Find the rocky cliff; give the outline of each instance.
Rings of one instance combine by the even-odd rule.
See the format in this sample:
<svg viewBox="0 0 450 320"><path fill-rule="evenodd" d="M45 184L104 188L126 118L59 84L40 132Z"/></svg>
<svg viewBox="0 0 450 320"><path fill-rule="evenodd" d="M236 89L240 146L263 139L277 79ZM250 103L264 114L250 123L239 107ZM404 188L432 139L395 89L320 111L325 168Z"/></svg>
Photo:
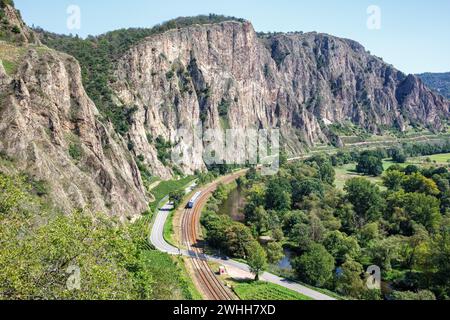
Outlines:
<svg viewBox="0 0 450 320"><path fill-rule="evenodd" d="M99 121L96 107L85 93L82 83L78 62L72 57L41 46L24 43L19 47L11 43L0 42L0 69L0 150L2 156L12 160L17 170L30 173L38 180L45 180L49 186L51 196L56 206L65 212L78 208L85 208L106 212L123 217L131 218L147 210L147 203L139 171L122 138L116 134L109 123Z"/></svg>
<svg viewBox="0 0 450 320"><path fill-rule="evenodd" d="M155 150L145 137L149 135L160 136L173 141L176 129L180 127L190 127L202 121L205 128L221 129L232 128L280 128L288 150L292 154L297 154L309 146L319 143L341 143L330 128L335 124L353 123L376 135L386 129L406 130L413 125L420 125L438 131L444 128L449 115L449 104L441 97L431 92L417 77L405 75L380 59L371 55L359 44L353 41L319 33L295 34L257 35L250 23L230 21L211 25L197 25L152 36L130 50L118 63L116 74L118 80L113 86L119 100L125 105L139 106L133 118L133 127L129 135L135 146L134 152L145 156L149 165L165 177L168 173L155 158ZM187 172L202 168L201 155L202 150L198 150L186 158L182 169Z"/></svg>
<svg viewBox="0 0 450 320"><path fill-rule="evenodd" d="M30 30L26 24L22 20L20 12L12 6L12 1L0 0L0 40L5 40L13 42L17 44L34 44L39 45L40 43L39 39L32 30Z"/></svg>
<svg viewBox="0 0 450 320"><path fill-rule="evenodd" d="M407 130L410 126L423 126L437 131L445 129L450 108L443 98L433 93L415 76L407 76L368 52L356 42L318 33L258 35L248 21L233 21L189 26L153 34L127 51L112 63L114 79L106 92L112 92L111 102L126 111L127 130L119 134L109 120L100 112L84 90L78 62L72 57L41 45L34 33L24 25L15 9L5 4L0 9L4 21L0 30L4 41L0 41L0 155L12 160L19 171L30 172L35 178L49 182L54 203L65 211L85 207L131 218L148 209L142 178L136 161L150 168L153 175L169 179L177 168L188 174L206 168L201 155L208 142L198 145L189 153L183 154L183 163L177 167L167 160L168 146L177 144L176 133L179 128L193 130L200 122L205 130L280 128L287 152L297 155L310 146L321 143L342 143L333 130L334 125L355 125L375 134L387 129ZM90 43L90 48L95 51L95 43Z"/></svg>

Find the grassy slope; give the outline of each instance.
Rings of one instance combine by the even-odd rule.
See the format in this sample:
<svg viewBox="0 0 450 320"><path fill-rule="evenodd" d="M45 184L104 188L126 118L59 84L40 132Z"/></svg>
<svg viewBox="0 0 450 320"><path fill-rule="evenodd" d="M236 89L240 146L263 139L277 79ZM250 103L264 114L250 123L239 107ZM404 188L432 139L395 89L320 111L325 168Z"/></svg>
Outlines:
<svg viewBox="0 0 450 320"><path fill-rule="evenodd" d="M26 52L26 47L20 47L7 43L0 43L0 59L3 64L5 70L7 74L11 76L15 74L17 70L19 64L21 60Z"/></svg>
<svg viewBox="0 0 450 320"><path fill-rule="evenodd" d="M154 188L151 192L156 200L150 204L150 208L153 213L158 207L163 199L171 192L184 188L195 179L195 177L189 176L179 180L162 181L156 188Z"/></svg>
<svg viewBox="0 0 450 320"><path fill-rule="evenodd" d="M410 159L409 162L413 164L428 164L427 159L430 159L432 164L443 165L449 165L450 163L450 153L446 153L448 154L438 154L436 155L419 157Z"/></svg>

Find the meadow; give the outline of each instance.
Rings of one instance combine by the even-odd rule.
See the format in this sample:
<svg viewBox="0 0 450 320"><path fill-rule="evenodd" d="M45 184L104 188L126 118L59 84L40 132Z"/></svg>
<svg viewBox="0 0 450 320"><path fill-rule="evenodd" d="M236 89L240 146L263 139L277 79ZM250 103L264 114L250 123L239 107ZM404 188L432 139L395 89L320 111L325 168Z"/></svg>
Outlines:
<svg viewBox="0 0 450 320"><path fill-rule="evenodd" d="M419 157L409 158L406 163L401 164L396 164L404 167L410 165L414 165L423 167L436 166L450 166L450 152L445 154L440 154L429 156L423 156ZM347 180L357 177L362 177L363 175L356 172L356 163L351 163L346 165L340 166L335 168L336 176L335 184L338 189L343 189ZM363 176L366 178L376 184L382 187L382 181L381 177ZM395 164L391 159L387 159L383 160L383 169L386 170L391 166Z"/></svg>

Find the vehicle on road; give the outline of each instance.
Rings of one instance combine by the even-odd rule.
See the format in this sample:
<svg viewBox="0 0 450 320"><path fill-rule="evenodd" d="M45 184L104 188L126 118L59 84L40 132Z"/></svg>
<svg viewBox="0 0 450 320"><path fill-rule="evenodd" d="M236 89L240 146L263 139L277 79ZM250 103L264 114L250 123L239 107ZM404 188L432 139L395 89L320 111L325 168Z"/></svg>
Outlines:
<svg viewBox="0 0 450 320"><path fill-rule="evenodd" d="M197 192L191 199L188 203L187 206L188 209L192 209L195 205L195 204L199 198L201 196L202 192Z"/></svg>

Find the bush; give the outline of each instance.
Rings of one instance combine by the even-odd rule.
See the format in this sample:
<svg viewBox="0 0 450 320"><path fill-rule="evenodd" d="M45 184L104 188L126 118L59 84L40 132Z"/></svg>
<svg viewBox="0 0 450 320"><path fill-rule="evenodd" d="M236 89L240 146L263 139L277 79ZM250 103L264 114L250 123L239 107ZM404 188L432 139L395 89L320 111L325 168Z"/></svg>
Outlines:
<svg viewBox="0 0 450 320"><path fill-rule="evenodd" d="M357 172L366 175L378 176L382 174L383 172L383 164L381 159L377 157L373 156L363 155L359 160L356 168Z"/></svg>
<svg viewBox="0 0 450 320"><path fill-rule="evenodd" d="M393 161L397 163L406 163L407 159L407 157L403 150L401 149L395 149L391 150L391 156Z"/></svg>
<svg viewBox="0 0 450 320"><path fill-rule="evenodd" d="M333 277L333 271L335 267L335 261L333 257L322 245L318 244L312 244L308 252L307 252L298 258L294 259L293 263L294 267L300 278L307 283L316 286L322 286L328 282Z"/></svg>
<svg viewBox="0 0 450 320"><path fill-rule="evenodd" d="M155 148L156 147L158 155L158 158L166 167L171 157L171 153L172 144L164 139L161 135L156 138Z"/></svg>
<svg viewBox="0 0 450 320"><path fill-rule="evenodd" d="M230 102L223 99L219 105L218 108L219 116L222 117L228 117L229 110L230 104Z"/></svg>
<svg viewBox="0 0 450 320"><path fill-rule="evenodd" d="M11 30L12 32L16 34L20 34L21 32L20 28L17 26L13 26Z"/></svg>
<svg viewBox="0 0 450 320"><path fill-rule="evenodd" d="M0 173L0 242L2 246L0 253L0 300L54 300L146 300L191 299L192 295L187 282L179 265L169 256L149 249L146 239L148 223L146 220L138 221L132 225L122 223L110 216L89 212L74 211L69 214L58 212L49 212L51 206L29 192L33 189L22 176L7 176ZM81 290L68 290L67 282L70 275L67 271L69 266L79 267L81 276Z"/></svg>
<svg viewBox="0 0 450 320"><path fill-rule="evenodd" d="M72 158L73 160L77 161L77 162L81 160L83 155L83 151L81 145L77 143L71 143L69 146L69 154Z"/></svg>
<svg viewBox="0 0 450 320"><path fill-rule="evenodd" d="M427 290L423 290L421 291L415 292L407 291L403 292L399 291L394 291L392 294L392 298L395 300L404 300L402 301L411 300L424 300L422 301L431 300L436 300L436 297L433 292Z"/></svg>

